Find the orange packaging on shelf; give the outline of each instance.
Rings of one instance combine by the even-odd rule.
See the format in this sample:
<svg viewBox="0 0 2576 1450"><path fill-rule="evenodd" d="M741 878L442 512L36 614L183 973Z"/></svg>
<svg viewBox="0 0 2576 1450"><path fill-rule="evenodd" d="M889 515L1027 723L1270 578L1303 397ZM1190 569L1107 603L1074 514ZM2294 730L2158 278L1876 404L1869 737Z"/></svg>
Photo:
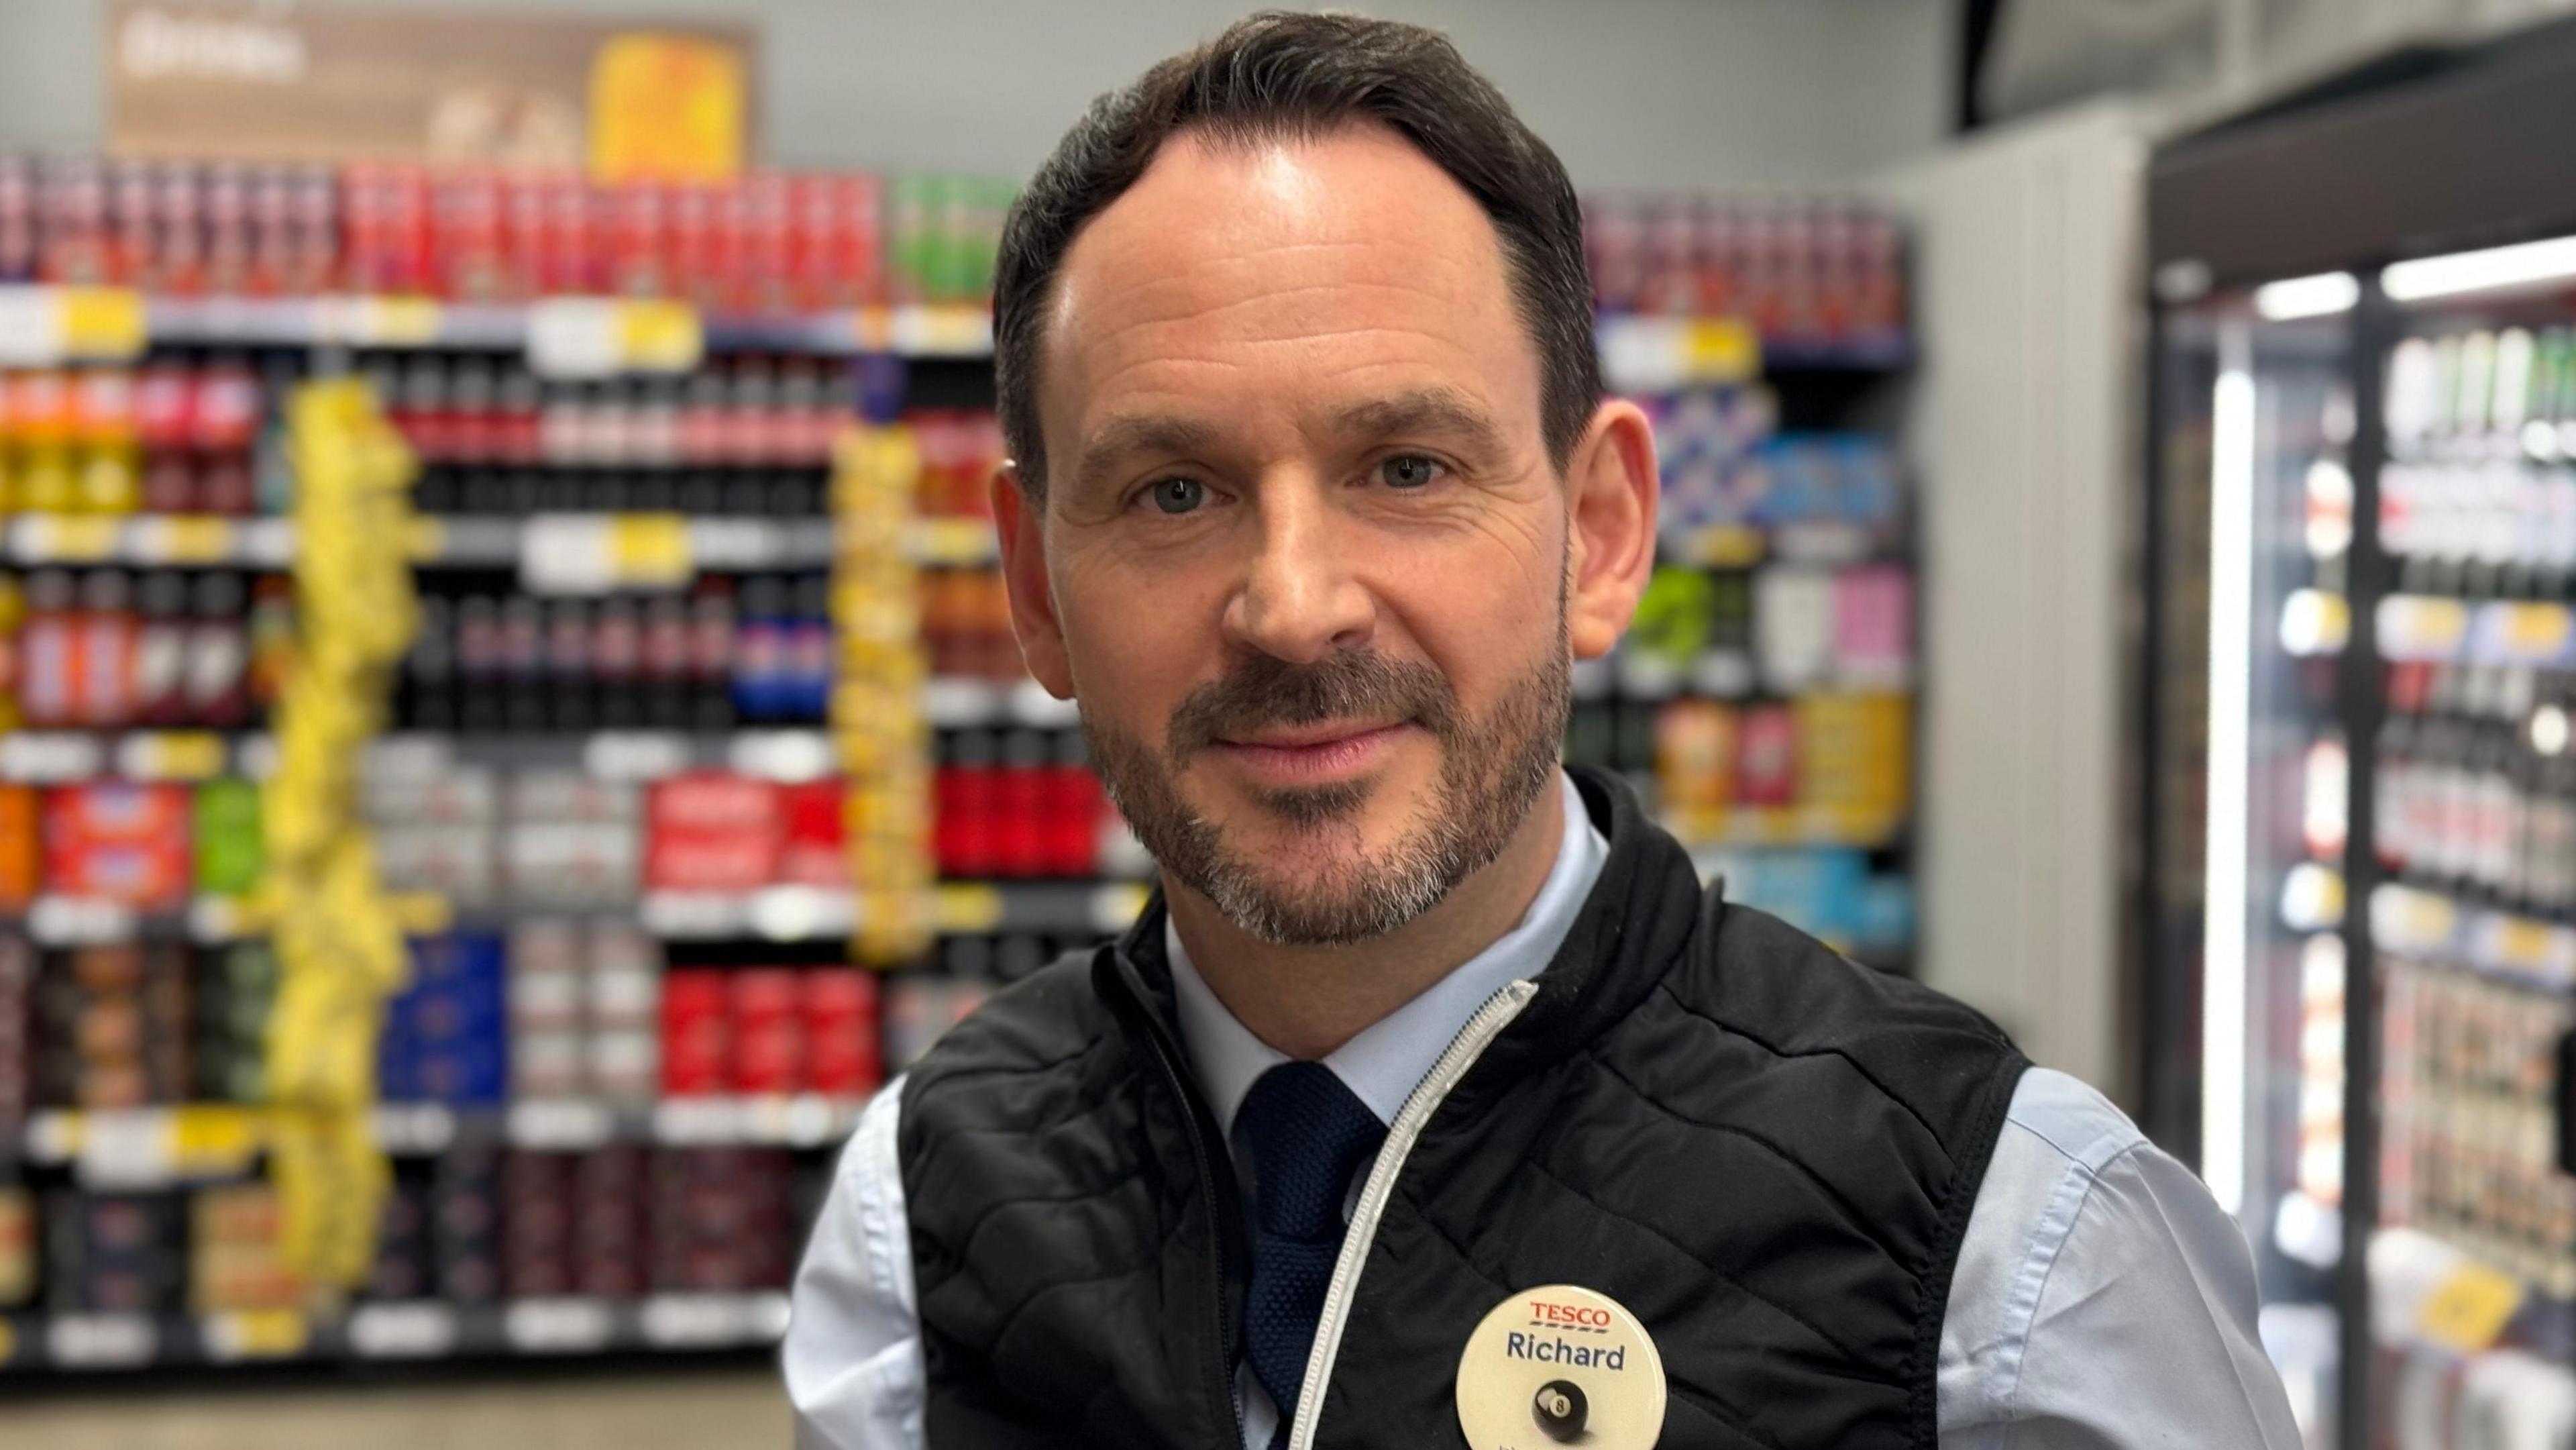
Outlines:
<svg viewBox="0 0 2576 1450"><path fill-rule="evenodd" d="M186 903L192 881L191 824L186 786L101 781L52 788L45 799L42 824L43 874L47 890L60 894L101 898L141 907L175 907Z"/></svg>
<svg viewBox="0 0 2576 1450"><path fill-rule="evenodd" d="M13 913L23 911L40 889L40 845L38 796L33 786L0 784L0 910Z"/></svg>
<svg viewBox="0 0 2576 1450"><path fill-rule="evenodd" d="M653 785L649 798L645 875L649 890L685 892L742 892L770 884L776 879L781 834L779 789L770 782L724 772L702 772L669 778Z"/></svg>

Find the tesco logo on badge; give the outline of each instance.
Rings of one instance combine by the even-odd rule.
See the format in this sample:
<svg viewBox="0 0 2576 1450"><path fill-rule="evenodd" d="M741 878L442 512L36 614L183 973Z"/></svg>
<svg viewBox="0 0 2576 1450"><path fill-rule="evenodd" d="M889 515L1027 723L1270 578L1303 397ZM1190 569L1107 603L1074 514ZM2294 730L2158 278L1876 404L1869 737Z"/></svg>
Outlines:
<svg viewBox="0 0 2576 1450"><path fill-rule="evenodd" d="M1605 1308L1590 1306L1554 1303L1542 1300L1531 1300L1533 1323L1563 1324L1607 1330L1611 1323L1610 1312Z"/></svg>

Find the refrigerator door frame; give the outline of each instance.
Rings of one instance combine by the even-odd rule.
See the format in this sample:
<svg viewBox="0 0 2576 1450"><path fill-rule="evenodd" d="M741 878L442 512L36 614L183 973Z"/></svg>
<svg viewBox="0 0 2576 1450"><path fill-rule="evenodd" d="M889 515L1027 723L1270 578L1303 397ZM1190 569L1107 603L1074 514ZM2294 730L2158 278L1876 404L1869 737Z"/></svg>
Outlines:
<svg viewBox="0 0 2576 1450"><path fill-rule="evenodd" d="M2142 494L2146 647L2138 664L2135 759L2154 761L2168 714L2156 684L2171 604L2162 594L2170 547L2159 526L2164 440L2178 409L2162 365L2173 336L2170 312L2217 290L2340 271L2357 278L2349 353L2356 426L2349 453L2354 519L2346 582L2351 624L2336 678L2337 711L2348 747L2345 854L2344 1249L2333 1275L2339 1339L2335 1426L2344 1450L2368 1450L2374 1430L2368 1246L2378 1218L2380 1025L2368 905L2377 882L2373 748L2385 710L2375 614L2393 582L2379 530L2385 365L2409 315L2381 289L2379 270L2394 262L2576 231L2576 84L2576 21L2456 53L2405 84L2224 124L2161 146L2148 165L2149 391ZM2149 1041L2140 1055L2151 1135L2198 1158L2202 1068L2195 1023L2180 1021L2150 972L2140 972L2136 1000ZM2135 878L2133 939L2151 944L2162 930L2157 772L2139 768L2135 806L2144 854ZM2189 1062L2185 1083L2159 1079Z"/></svg>

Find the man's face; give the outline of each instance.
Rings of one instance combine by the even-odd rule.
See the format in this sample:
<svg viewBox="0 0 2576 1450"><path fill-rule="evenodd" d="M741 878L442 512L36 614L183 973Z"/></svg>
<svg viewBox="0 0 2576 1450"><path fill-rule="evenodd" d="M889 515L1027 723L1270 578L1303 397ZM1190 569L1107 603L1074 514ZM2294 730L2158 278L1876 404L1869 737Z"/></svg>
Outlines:
<svg viewBox="0 0 2576 1450"><path fill-rule="evenodd" d="M1318 140L1238 147L1177 138L1067 252L1044 324L1039 401L1048 463L1042 519L1009 518L1014 594L1033 670L1047 687L1074 696L1111 793L1163 867L1258 937L1297 944L1357 940L1401 926L1502 850L1554 773L1566 713L1568 504L1540 433L1540 369L1492 225L1469 194L1392 132L1354 126Z"/></svg>

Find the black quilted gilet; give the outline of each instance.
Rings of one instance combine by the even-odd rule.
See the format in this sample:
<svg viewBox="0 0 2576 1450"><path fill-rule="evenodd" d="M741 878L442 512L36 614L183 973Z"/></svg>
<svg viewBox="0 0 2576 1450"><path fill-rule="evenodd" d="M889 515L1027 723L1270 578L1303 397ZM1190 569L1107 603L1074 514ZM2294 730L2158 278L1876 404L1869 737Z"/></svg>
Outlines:
<svg viewBox="0 0 2576 1450"><path fill-rule="evenodd" d="M1319 1419L1318 1447L1461 1447L1452 1383L1467 1334L1499 1302L1531 1286L1569 1282L1607 1293L1641 1318L1660 1348L1670 1392L1662 1446L1773 1450L1933 1450L1937 1349L1952 1264L2024 1059L1985 1018L1920 986L1855 966L1773 918L1702 895L1685 854L1611 777L1577 769L1576 781L1611 847L1601 878L1533 999L1439 1107L1403 1166L1366 1259ZM1158 907L1118 944L1059 962L989 1002L912 1069L898 1127L928 1376L926 1427L931 1447L1227 1447L1239 1443L1232 1394L1244 1273L1241 1209L1223 1145L1175 1042Z"/></svg>

